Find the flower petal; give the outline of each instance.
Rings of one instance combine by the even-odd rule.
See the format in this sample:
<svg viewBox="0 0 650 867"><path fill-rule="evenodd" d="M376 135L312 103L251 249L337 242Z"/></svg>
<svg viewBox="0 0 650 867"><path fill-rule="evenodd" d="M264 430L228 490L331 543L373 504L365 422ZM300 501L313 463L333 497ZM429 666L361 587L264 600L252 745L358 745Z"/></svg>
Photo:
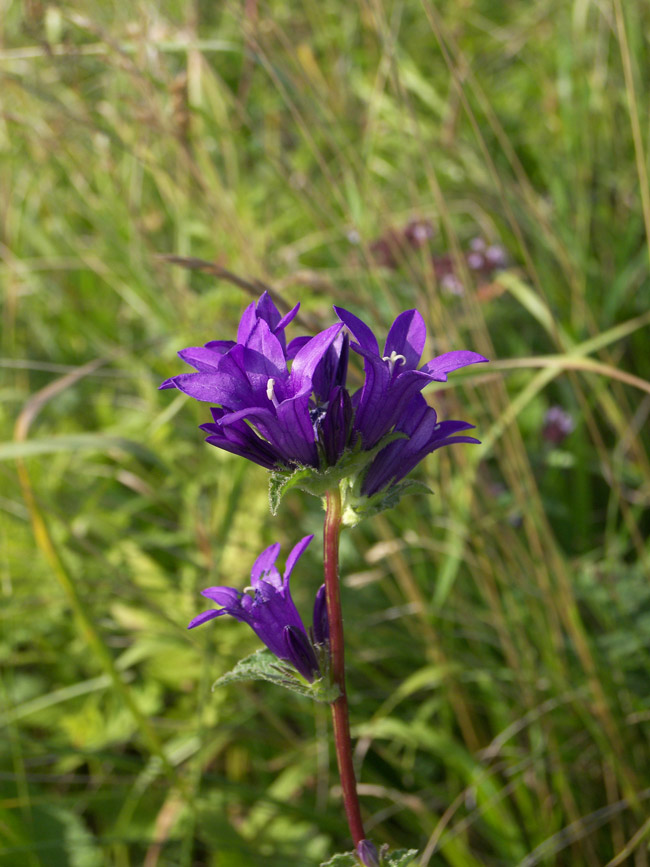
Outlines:
<svg viewBox="0 0 650 867"><path fill-rule="evenodd" d="M426 363L421 369L421 371L428 374L436 381L447 382L447 374L455 370L475 363L488 362L488 359L477 353L465 350L452 351L439 356Z"/></svg>
<svg viewBox="0 0 650 867"><path fill-rule="evenodd" d="M238 607L241 601L242 593L234 588L223 586L216 586L203 589L200 594L220 605L225 609Z"/></svg>
<svg viewBox="0 0 650 867"><path fill-rule="evenodd" d="M379 346L377 340L372 331L363 321L353 314L343 308L334 306L334 310L341 320L350 331L363 349L378 356L379 354Z"/></svg>
<svg viewBox="0 0 650 867"><path fill-rule="evenodd" d="M240 320L237 333L237 343L244 345L257 321L256 308L256 303L252 302L245 310Z"/></svg>
<svg viewBox="0 0 650 867"><path fill-rule="evenodd" d="M235 341L229 340L213 340L215 341L210 341L205 344L205 348L210 349L216 352L221 355L225 354L232 348L236 345Z"/></svg>
<svg viewBox="0 0 650 867"><path fill-rule="evenodd" d="M362 839L357 845L357 853L360 860L364 867L379 867L380 863L379 854L375 845L369 839Z"/></svg>
<svg viewBox="0 0 650 867"><path fill-rule="evenodd" d="M299 301L279 322L276 326L272 328L273 333L277 333L285 329L293 320L299 311L300 305Z"/></svg>
<svg viewBox="0 0 650 867"><path fill-rule="evenodd" d="M275 331L281 320L281 314L268 291L264 291L256 303L255 308L256 316L258 320L265 321L271 331Z"/></svg>
<svg viewBox="0 0 650 867"><path fill-rule="evenodd" d="M221 404L233 409L249 405L256 399L247 378L233 365L230 370L224 370L228 357L224 355L224 366L218 374L200 373L181 374L173 378L175 386L184 393L198 400Z"/></svg>
<svg viewBox="0 0 650 867"><path fill-rule="evenodd" d="M283 458L276 449L256 434L254 430L243 422L230 425L223 425L208 423L198 426L210 434L206 439L208 443L229 452L243 457L268 469L273 470L284 464Z"/></svg>
<svg viewBox="0 0 650 867"><path fill-rule="evenodd" d="M364 448L370 449L390 425L384 426L384 420L390 409L386 404L386 396L391 376L388 365L384 362L378 356L364 351L365 380L356 402L356 414L354 424L355 428L361 436ZM374 433L378 428L382 428L379 436L373 441Z"/></svg>
<svg viewBox="0 0 650 867"><path fill-rule="evenodd" d="M288 625L306 635L300 616L290 595L276 589L269 587L267 592L262 596L257 596L248 610L246 621L271 651L281 658L287 658L287 651L284 630Z"/></svg>
<svg viewBox="0 0 650 867"><path fill-rule="evenodd" d="M277 588L282 587L282 581L275 564L281 549L280 543L274 543L263 551L256 559L251 570L252 587L257 587L262 580L267 581Z"/></svg>
<svg viewBox="0 0 650 867"><path fill-rule="evenodd" d="M347 374L349 350L349 338L347 333L339 333L324 354L315 369L312 378L312 388L316 401L323 403L327 402L333 389L344 386L347 378Z"/></svg>
<svg viewBox="0 0 650 867"><path fill-rule="evenodd" d="M297 543L287 557L284 575L284 586L288 589L291 573L297 562L313 539L315 535L311 534L304 537Z"/></svg>
<svg viewBox="0 0 650 867"><path fill-rule="evenodd" d="M277 420L282 433L282 444L289 456L289 460L311 466L318 466L318 460L315 442L315 434L309 413L309 393L302 396L283 401L277 408Z"/></svg>
<svg viewBox="0 0 650 867"><path fill-rule="evenodd" d="M460 436L452 436L438 441L430 448L428 454L442 447L458 443L471 444L481 444L480 440L474 437Z"/></svg>
<svg viewBox="0 0 650 867"><path fill-rule="evenodd" d="M209 444L235 455L242 457L268 470L274 470L285 465L284 460L278 456L274 454L269 455L247 443L240 443L232 439L214 435L206 438L205 441Z"/></svg>
<svg viewBox="0 0 650 867"><path fill-rule="evenodd" d="M314 423L320 450L327 466L334 466L350 443L354 412L351 398L347 390L342 387L337 387L331 392L324 415L321 409Z"/></svg>
<svg viewBox="0 0 650 867"><path fill-rule="evenodd" d="M329 640L329 623L327 610L326 593L325 585L323 583L317 592L314 605L313 618L313 633L315 644L326 644Z"/></svg>
<svg viewBox="0 0 650 867"><path fill-rule="evenodd" d="M286 655L284 658L288 659L303 677L311 683L316 677L320 675L320 671L314 650L307 635L304 631L293 626L287 626L284 630L284 635L286 650Z"/></svg>
<svg viewBox="0 0 650 867"><path fill-rule="evenodd" d="M372 462L366 473L362 485L362 491L366 496L370 496L404 478L424 457L441 447L453 444L457 442L478 443L479 441L471 437L454 437L455 433L475 427L465 421L453 420L438 423L435 410L427 405L423 397L418 393L410 402L401 421L395 428L407 434L409 438L394 441L379 452Z"/></svg>
<svg viewBox="0 0 650 867"><path fill-rule="evenodd" d="M199 427L210 435L205 439L209 443L225 450L242 456L269 469L275 469L283 462L282 457L272 445L260 437L244 420L234 421L230 424L220 424L221 420L225 415L233 416L226 411L217 407L210 407L214 422L200 425Z"/></svg>
<svg viewBox="0 0 650 867"><path fill-rule="evenodd" d="M267 361L265 367L268 376L286 376L286 362L283 348L278 339L272 332L265 320L259 319L253 328L246 343L245 358L249 358L248 351L253 350ZM249 364L246 360L245 365L246 372L249 373Z"/></svg>
<svg viewBox="0 0 650 867"><path fill-rule="evenodd" d="M383 356L390 356L393 352L404 357L405 361L402 367L396 368L400 371L416 368L420 360L426 340L426 325L420 313L414 309L402 312L395 320L388 333Z"/></svg>
<svg viewBox="0 0 650 867"><path fill-rule="evenodd" d="M342 328L343 324L337 323L321 332L314 337L299 350L294 359L291 371L292 388L295 394L301 389L307 388L311 389L311 379L318 364Z"/></svg>
<svg viewBox="0 0 650 867"><path fill-rule="evenodd" d="M289 342L286 352L287 359L293 359L297 354L312 338L310 335L304 335L295 338Z"/></svg>
<svg viewBox="0 0 650 867"><path fill-rule="evenodd" d="M222 615L228 613L223 609L210 609L203 612L191 620L187 628L191 629Z"/></svg>
<svg viewBox="0 0 650 867"><path fill-rule="evenodd" d="M179 357L189 364L196 368L200 372L217 372L219 363L223 355L208 348L202 347L190 347L178 352Z"/></svg>

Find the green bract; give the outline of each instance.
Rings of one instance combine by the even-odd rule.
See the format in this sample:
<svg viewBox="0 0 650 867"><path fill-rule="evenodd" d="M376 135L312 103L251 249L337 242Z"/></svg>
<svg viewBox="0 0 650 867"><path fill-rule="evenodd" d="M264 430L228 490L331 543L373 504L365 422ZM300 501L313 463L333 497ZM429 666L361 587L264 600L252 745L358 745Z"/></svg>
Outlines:
<svg viewBox="0 0 650 867"><path fill-rule="evenodd" d="M327 671L328 662L326 649L317 644L316 649L322 648L319 662L324 675L311 683L301 676L291 665L280 660L267 649L261 649L238 662L232 670L221 677L214 683L213 687L246 680L264 680L278 685L319 702L328 703L334 702L339 695L338 687L331 685Z"/></svg>
<svg viewBox="0 0 650 867"><path fill-rule="evenodd" d="M416 849L402 849L394 852L386 854L382 853L380 863L381 867L407 867L412 864L418 853ZM354 852L348 852L334 855L327 861L321 863L320 867L359 867L359 860L357 856Z"/></svg>
<svg viewBox="0 0 650 867"><path fill-rule="evenodd" d="M422 483L414 480L405 480L370 496L363 494L361 490L366 470L380 451L393 442L407 438L403 432L392 432L387 435L371 450L363 450L360 445L346 451L335 465L324 470L318 470L308 466L297 465L291 470L278 470L271 472L269 483L269 497L271 512L275 515L285 494L292 489L297 488L323 499L329 491L338 487L341 493L342 503L343 525L355 527L362 519L394 506L405 493L431 493L430 489Z"/></svg>

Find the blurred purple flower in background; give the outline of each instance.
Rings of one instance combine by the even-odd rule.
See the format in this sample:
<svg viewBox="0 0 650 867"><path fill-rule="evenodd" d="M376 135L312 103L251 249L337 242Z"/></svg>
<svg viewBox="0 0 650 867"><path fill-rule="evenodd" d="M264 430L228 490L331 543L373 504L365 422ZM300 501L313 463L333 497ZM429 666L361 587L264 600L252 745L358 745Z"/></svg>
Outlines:
<svg viewBox="0 0 650 867"><path fill-rule="evenodd" d="M431 222L425 219L416 219L411 220L406 226L403 231L404 238L410 246L416 249L424 247L435 235L435 231Z"/></svg>
<svg viewBox="0 0 650 867"><path fill-rule="evenodd" d="M458 257L465 260L467 266L476 276L479 286L490 282L494 273L507 267L509 263L509 257L504 247L498 243L488 243L483 237L475 236L469 243L465 251L460 251L456 258L448 252L433 254L430 259L436 279L441 289L446 293L459 296L464 294L466 288L458 270ZM413 218L401 229L387 228L382 235L370 243L369 249L375 264L391 270L397 270L409 260L410 251L422 249L429 246L436 233L433 225L429 220L421 218Z"/></svg>
<svg viewBox="0 0 650 867"><path fill-rule="evenodd" d="M500 244L494 244L488 245L486 241L480 237L475 237L470 243L470 250L466 256L466 261L470 269L490 278L493 272L505 268L508 263L508 258L505 250Z"/></svg>
<svg viewBox="0 0 650 867"><path fill-rule="evenodd" d="M378 238L371 243L369 248L372 257L376 264L394 271L407 260L410 250L418 250L426 247L435 234L434 226L430 221L423 218L412 218L403 229L389 228Z"/></svg>
<svg viewBox="0 0 650 867"><path fill-rule="evenodd" d="M300 540L288 556L283 577L274 565L281 549L277 542L264 550L255 561L251 571L251 587L243 592L227 586L211 587L202 591L202 595L221 606L204 611L191 621L188 628L192 629L217 617L227 614L243 622L247 623L275 656L292 664L305 679L312 682L321 675L316 653L291 596L289 584L291 574L297 562L314 536L310 535ZM323 585L317 593L314 608L314 643L325 644L328 637L328 626Z"/></svg>
<svg viewBox="0 0 650 867"><path fill-rule="evenodd" d="M432 257L432 264L436 278L439 282L442 289L449 294L460 296L464 294L464 287L460 279L456 274L454 262L450 254L444 254Z"/></svg>
<svg viewBox="0 0 650 867"><path fill-rule="evenodd" d="M542 435L545 440L556 445L560 445L575 428L575 423L571 415L559 405L554 405L548 409L545 415L542 431Z"/></svg>

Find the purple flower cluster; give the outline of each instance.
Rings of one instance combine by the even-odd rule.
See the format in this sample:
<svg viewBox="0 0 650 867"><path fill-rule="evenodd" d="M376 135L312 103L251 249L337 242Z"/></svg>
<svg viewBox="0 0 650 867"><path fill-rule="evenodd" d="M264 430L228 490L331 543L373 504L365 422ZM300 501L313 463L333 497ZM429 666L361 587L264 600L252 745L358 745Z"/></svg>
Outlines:
<svg viewBox="0 0 650 867"><path fill-rule="evenodd" d="M542 429L542 437L547 441L555 445L560 445L575 428L575 423L573 417L559 405L553 405L546 412Z"/></svg>
<svg viewBox="0 0 650 867"><path fill-rule="evenodd" d="M227 586L210 587L202 591L202 595L222 607L209 609L196 617L188 625L189 630L222 615L228 614L240 621L247 623L275 656L290 663L310 683L322 675L313 644L322 645L327 643L329 635L324 584L319 590L315 598L312 635L310 639L290 594L289 581L294 567L314 536L310 535L300 540L290 553L282 577L275 565L280 549L279 543L275 543L263 551L256 560L251 570L251 587L243 592Z"/></svg>
<svg viewBox="0 0 650 867"><path fill-rule="evenodd" d="M498 244L487 244L485 240L480 237L474 237L469 244L469 249L465 252L464 256L468 269L475 273L478 283L483 284L490 281L494 273L508 266L508 257L504 248ZM449 254L443 254L432 257L432 262L437 281L445 292L454 295L464 295L464 285L457 271L455 259Z"/></svg>
<svg viewBox="0 0 650 867"><path fill-rule="evenodd" d="M340 321L313 337L303 336L286 343L285 330L298 311L299 304L283 317L267 292L245 310L234 341L219 340L180 351L179 356L196 370L164 381L160 388L176 388L198 400L212 403L213 422L201 425L210 444L246 458L270 470L290 471L305 466L319 473L337 465L343 456L355 450L367 453L378 451L364 465L359 493L367 498L398 482L430 452L452 443L478 443L478 439L456 435L474 426L464 421L438 421L435 411L427 405L420 392L431 382L445 382L449 372L487 359L472 351L451 351L420 365L427 332L423 318L415 309L402 312L392 324L382 351L372 330L352 312L334 307ZM349 347L363 359L365 377L361 387L351 394L347 387ZM381 440L391 433L400 435L381 449Z"/></svg>
<svg viewBox="0 0 650 867"><path fill-rule="evenodd" d="M213 422L200 426L208 433L207 442L253 461L269 469L296 464L318 466L315 427L311 418L313 381L323 369L321 362L342 328L340 324L332 326L314 337L295 341L287 347L284 330L298 312L299 305L282 317L267 292L246 309L239 324L236 341L215 340L200 347L191 347L179 352L180 357L198 371L173 377L162 384L160 388L176 388L195 399L221 405L212 408Z"/></svg>
<svg viewBox="0 0 650 867"><path fill-rule="evenodd" d="M413 250L419 250L426 247L436 233L431 222L425 219L415 218L410 221L400 230L392 228L387 230L383 235L370 244L370 253L377 264L392 270L396 269L406 260Z"/></svg>
<svg viewBox="0 0 650 867"><path fill-rule="evenodd" d="M375 263L390 270L397 270L413 256L413 251L425 250L436 233L431 222L425 219L413 219L401 229L390 228L370 244L370 252ZM475 273L478 284L484 284L492 279L494 273L508 266L508 256L504 247L496 243L490 244L478 235L470 241L468 248L462 255L469 270ZM430 255L430 261L437 281L444 292L454 295L463 295L465 287L457 270L456 260L448 253Z"/></svg>

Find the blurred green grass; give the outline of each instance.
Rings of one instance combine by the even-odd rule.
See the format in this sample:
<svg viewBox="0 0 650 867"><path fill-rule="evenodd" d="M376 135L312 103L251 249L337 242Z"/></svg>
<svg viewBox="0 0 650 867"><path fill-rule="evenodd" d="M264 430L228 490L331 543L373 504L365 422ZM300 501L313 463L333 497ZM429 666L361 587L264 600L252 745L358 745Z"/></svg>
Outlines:
<svg viewBox="0 0 650 867"><path fill-rule="evenodd" d="M421 472L436 496L415 498L347 533L342 546L352 717L368 832L380 842L421 848L423 865L648 865L650 586L648 582L650 357L648 351L650 196L646 177L649 8L640 2L447 2L161 3L5 3L0 34L0 244L2 288L0 495L0 720L0 866L311 865L348 846L324 710L264 685L209 689L256 640L233 621L189 634L184 630L207 583L245 584L248 566L263 545L320 530L319 504L293 493L276 520L268 514L264 472L201 443L205 408L155 388L180 366L175 350L232 333L248 295L228 282L166 263L160 254L202 257L251 280L266 280L316 328L330 323L332 302L357 310L383 332L397 311L417 304L428 320L431 353L469 347L494 359L492 368L460 376L431 398L442 416L472 419L484 444L430 457ZM443 292L422 250L391 271L373 261L372 242L414 218L427 218L438 230L431 249L452 255L466 288L462 297ZM508 249L511 268L479 287L461 255L477 234ZM541 437L545 411L557 403L574 416L575 430L557 447ZM319 550L313 545L294 593L305 614L319 579Z"/></svg>

